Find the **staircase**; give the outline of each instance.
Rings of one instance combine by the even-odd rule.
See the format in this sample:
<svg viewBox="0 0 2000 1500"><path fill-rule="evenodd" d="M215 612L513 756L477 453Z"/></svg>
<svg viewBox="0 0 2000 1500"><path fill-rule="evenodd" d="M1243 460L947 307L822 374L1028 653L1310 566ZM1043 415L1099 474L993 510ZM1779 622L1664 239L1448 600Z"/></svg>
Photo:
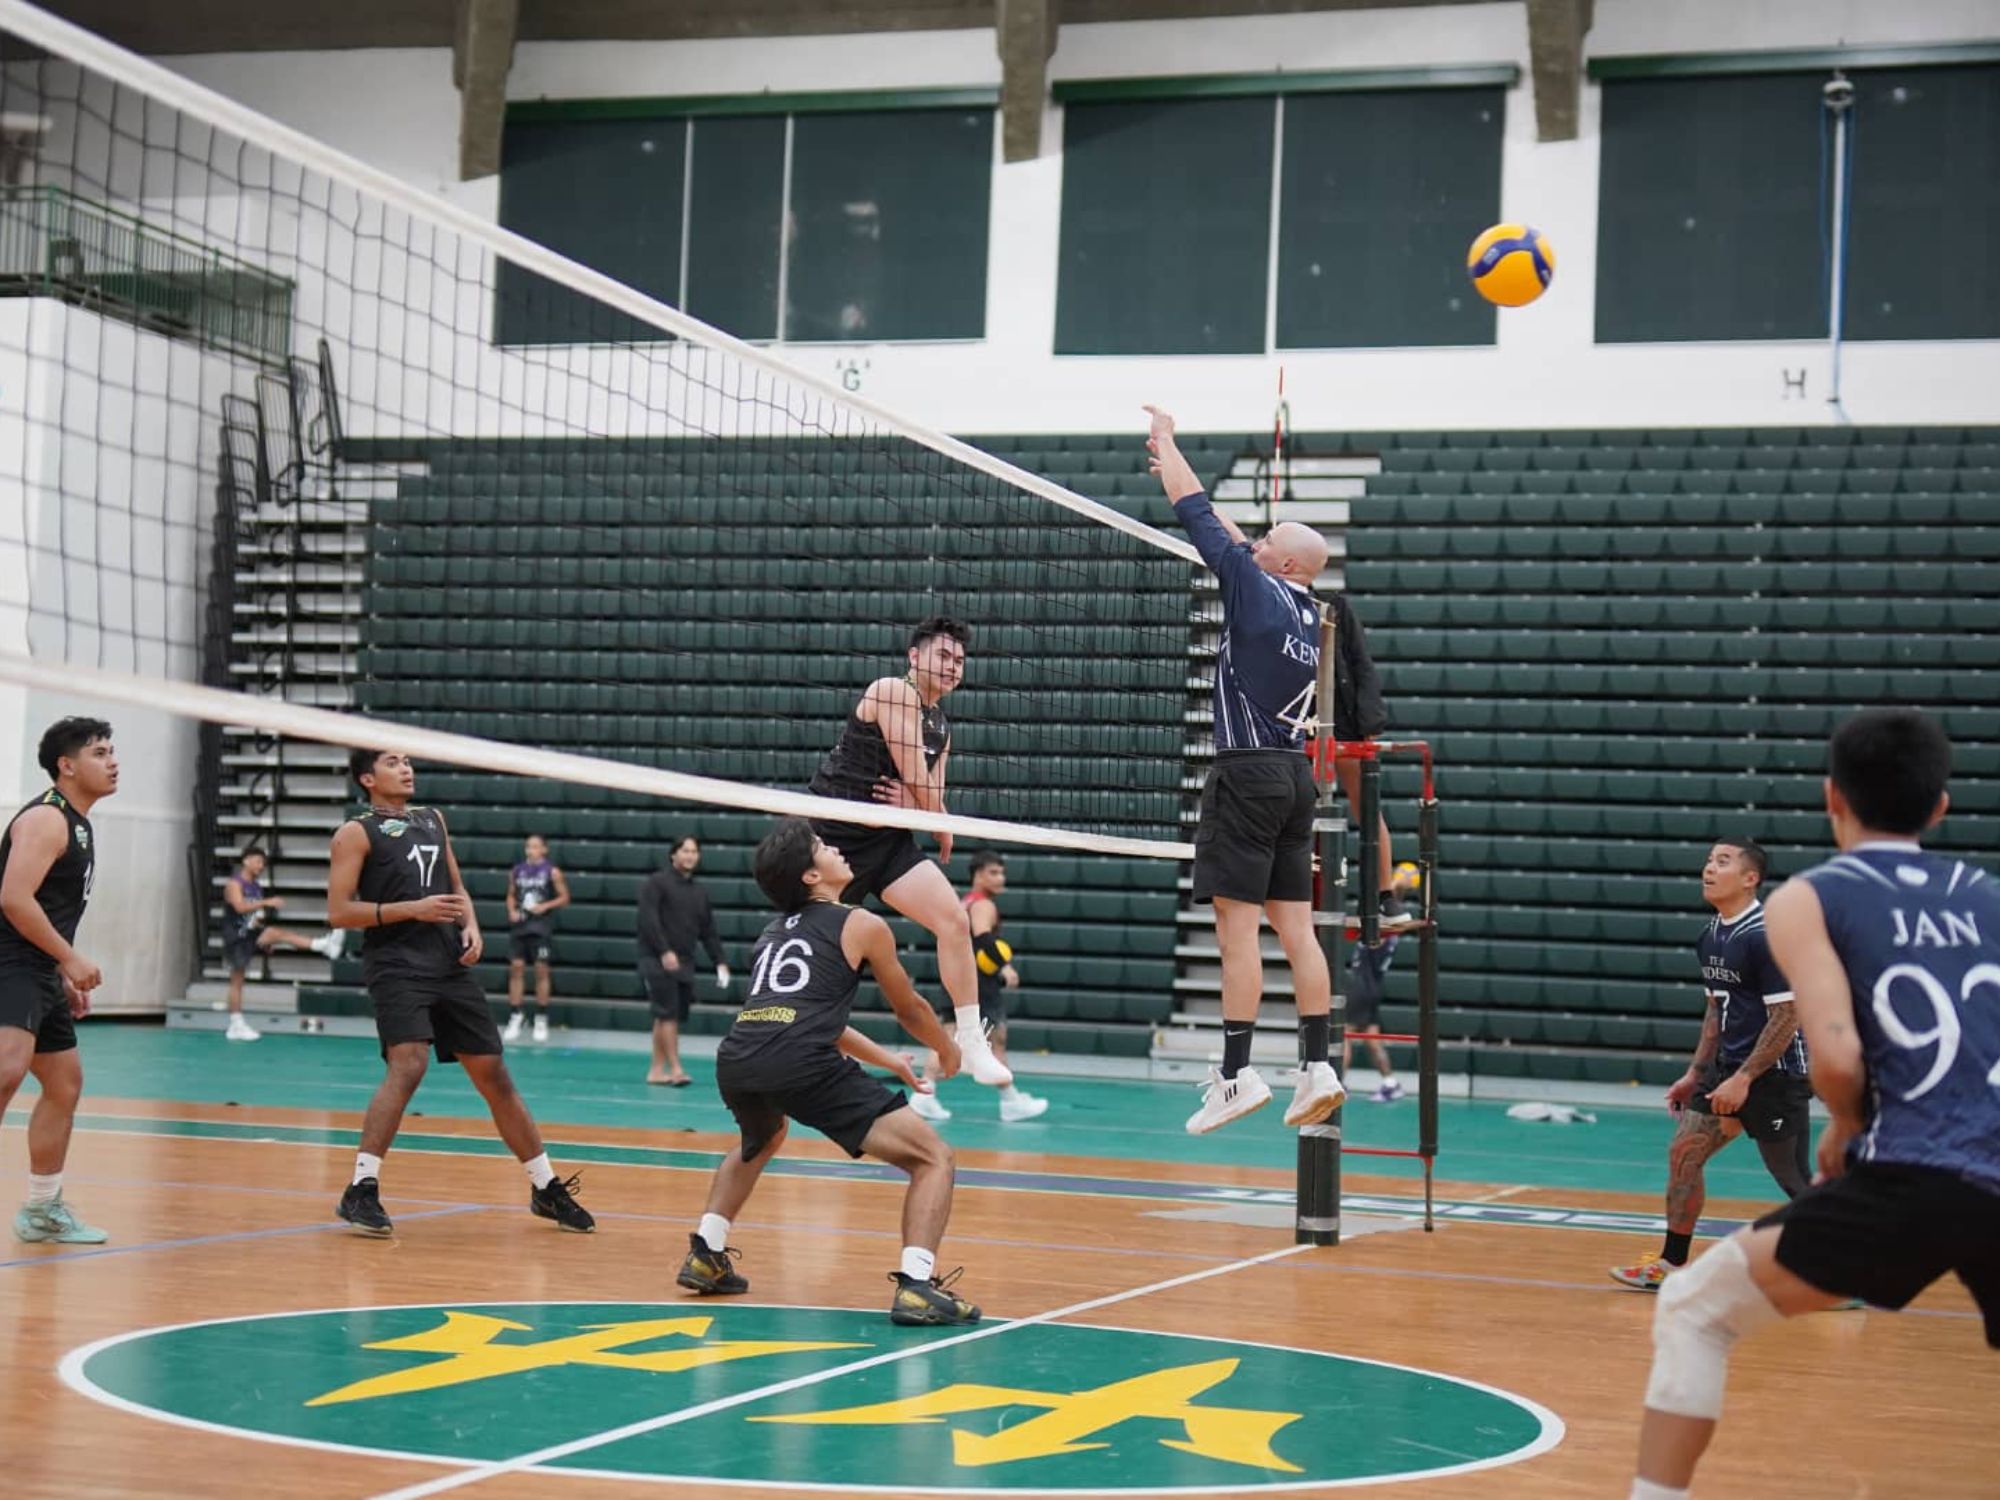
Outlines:
<svg viewBox="0 0 2000 1500"><path fill-rule="evenodd" d="M210 685L317 707L341 709L352 706L371 496L394 487L393 471L345 461L330 354L322 342L318 359L260 373L254 397L225 396L209 614L203 645L203 681ZM205 725L190 871L196 902L198 970L182 1003L169 1008L169 1025L220 1028L228 978L222 955L223 888L245 846L256 843L270 856L264 888L286 902L275 923L311 933L325 929L326 857L330 838L351 804L344 750L238 725ZM259 959L247 978L244 1009L258 1027L296 1027L296 985L330 978L328 959L281 949Z"/></svg>
<svg viewBox="0 0 2000 1500"><path fill-rule="evenodd" d="M1211 493L1217 510L1251 533L1277 520L1297 521L1321 531L1330 543L1330 564L1322 579L1329 590L1344 587L1345 530L1351 501L1365 493L1367 477L1381 470L1375 457L1286 455L1276 476L1280 499L1273 506L1273 467L1269 453L1250 452L1240 455ZM1175 1010L1168 1023L1154 1034L1153 1061L1200 1066L1221 1056L1221 968L1212 909L1191 902L1191 878L1183 876L1177 921ZM1199 574L1189 652L1184 828L1192 837L1197 799L1213 753L1212 694L1214 658L1220 642L1221 608L1212 574ZM1288 1008L1266 1008L1260 1015L1252 1056L1256 1063L1289 1068L1296 1057L1296 1021ZM1274 933L1262 933L1266 999L1290 996L1290 974Z"/></svg>

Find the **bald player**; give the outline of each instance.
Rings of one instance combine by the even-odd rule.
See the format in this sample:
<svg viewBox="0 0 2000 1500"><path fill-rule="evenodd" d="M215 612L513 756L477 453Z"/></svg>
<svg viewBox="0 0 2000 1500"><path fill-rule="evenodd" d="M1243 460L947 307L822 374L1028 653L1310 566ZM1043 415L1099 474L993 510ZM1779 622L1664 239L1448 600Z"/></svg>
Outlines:
<svg viewBox="0 0 2000 1500"><path fill-rule="evenodd" d="M1224 1052L1186 1129L1203 1134L1268 1104L1271 1088L1248 1062L1262 994L1261 921L1268 917L1291 967L1299 1020L1301 1068L1285 1124L1302 1127L1325 1121L1346 1094L1329 1056L1330 976L1313 924L1311 846L1316 790L1304 743L1315 716L1321 612L1309 589L1329 559L1325 538L1302 524L1281 522L1254 543L1215 510L1174 440L1174 419L1158 407L1149 407L1151 464L1191 541L1219 581L1224 625L1214 689L1215 757L1201 796L1193 879L1195 901L1214 905L1222 965Z"/></svg>

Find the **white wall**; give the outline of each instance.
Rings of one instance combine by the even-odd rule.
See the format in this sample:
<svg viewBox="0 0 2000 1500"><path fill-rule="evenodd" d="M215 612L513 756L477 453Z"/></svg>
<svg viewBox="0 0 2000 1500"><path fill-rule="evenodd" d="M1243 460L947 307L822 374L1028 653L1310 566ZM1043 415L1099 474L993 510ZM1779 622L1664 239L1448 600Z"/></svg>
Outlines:
<svg viewBox="0 0 2000 1500"><path fill-rule="evenodd" d="M1501 315L1498 347L1468 350L1289 352L1280 357L1057 358L1052 355L1062 110L1050 106L1040 160L995 168L987 340L971 345L791 346L785 357L825 377L865 359L864 394L946 430L1101 430L1130 424L1140 399L1172 401L1191 427L1258 430L1267 422L1280 361L1298 426L1331 428L1802 423L1824 420L1828 357L1821 344L1785 343L1596 348L1592 342L1599 90L1586 86L1578 141L1536 144L1524 4L1065 27L1051 69L1053 78L1516 62L1525 80L1510 96L1503 169L1502 212L1538 224L1561 254L1557 285L1535 308ZM674 43L529 43L520 47L509 85L514 99L997 84L1000 70L992 33L985 31ZM445 50L172 58L174 67L488 218L497 210L497 182L456 183L457 103ZM1780 0L1748 7L1731 0L1599 0L1591 54L1979 40L2000 36L2000 17L1989 0L1930 0L1894 7L1863 1ZM1846 407L1855 421L2000 421L2000 344L1850 345L1845 362ZM1808 399L1786 396L1785 371L1807 371Z"/></svg>
<svg viewBox="0 0 2000 1500"><path fill-rule="evenodd" d="M233 361L50 300L0 299L0 649L158 676L193 677L221 396L242 386L243 372ZM107 973L98 1008L107 1012L157 1009L183 992L194 954L186 871L199 736L194 721L136 709L111 710L87 697L0 686L0 817L48 785L34 755L42 731L58 718L83 713L111 720L121 765L120 791L92 812L101 850L92 898L77 941Z"/></svg>

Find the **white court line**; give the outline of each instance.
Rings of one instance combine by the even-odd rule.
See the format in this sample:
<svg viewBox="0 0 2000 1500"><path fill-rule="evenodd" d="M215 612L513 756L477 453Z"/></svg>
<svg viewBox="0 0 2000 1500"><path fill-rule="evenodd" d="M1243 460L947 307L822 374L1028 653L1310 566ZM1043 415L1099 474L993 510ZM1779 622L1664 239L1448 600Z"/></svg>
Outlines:
<svg viewBox="0 0 2000 1500"><path fill-rule="evenodd" d="M551 1462L728 1409L895 1362L1079 1314L1285 1258L1315 1247L1295 1245L1257 1256L1045 1312L807 1374L581 1438L378 1495L373 1500L416 1500Z"/></svg>

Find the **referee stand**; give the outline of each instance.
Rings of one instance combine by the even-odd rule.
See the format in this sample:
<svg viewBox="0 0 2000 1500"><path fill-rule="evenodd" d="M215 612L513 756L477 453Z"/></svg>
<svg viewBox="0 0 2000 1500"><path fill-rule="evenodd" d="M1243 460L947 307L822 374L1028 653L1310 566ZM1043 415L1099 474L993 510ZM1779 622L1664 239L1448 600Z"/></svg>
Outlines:
<svg viewBox="0 0 2000 1500"><path fill-rule="evenodd" d="M1344 1106L1323 1123L1302 1128L1298 1146L1295 1242L1336 1246L1341 1237L1341 1162L1345 1154L1418 1158L1422 1165L1425 1231L1433 1231L1434 1168L1438 1147L1437 893L1436 881L1438 812L1431 748L1426 741L1340 740L1323 731L1312 741L1311 756L1319 791L1319 814L1315 821L1316 865L1316 922L1334 986L1329 1048L1336 1056L1344 1045L1346 999L1340 991L1349 941L1373 948L1384 940L1379 904L1381 759L1391 754L1420 756L1422 770L1417 861L1421 881L1418 919L1397 928L1397 935L1418 942L1418 1027L1416 1035L1383 1035L1383 1043L1415 1043L1418 1055L1418 1141L1415 1150L1348 1146L1343 1143ZM1345 858L1347 823L1335 809L1337 759L1358 760L1361 768L1359 805L1350 810L1359 826L1357 856L1351 868ZM1318 705L1330 729L1336 641L1330 611L1322 623ZM1356 918L1346 916L1345 897L1350 875L1359 901Z"/></svg>

